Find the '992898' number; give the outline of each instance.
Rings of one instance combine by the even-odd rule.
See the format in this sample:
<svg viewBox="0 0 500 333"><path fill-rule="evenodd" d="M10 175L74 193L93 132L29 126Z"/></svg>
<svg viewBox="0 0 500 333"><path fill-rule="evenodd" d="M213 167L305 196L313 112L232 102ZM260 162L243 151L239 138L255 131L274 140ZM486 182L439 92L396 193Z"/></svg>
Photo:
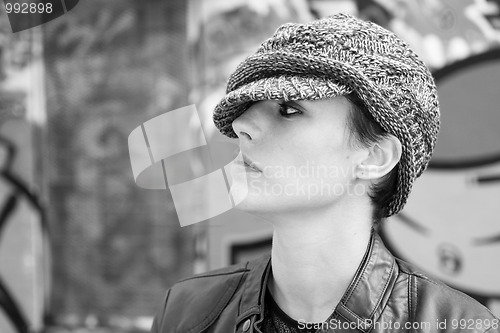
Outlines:
<svg viewBox="0 0 500 333"><path fill-rule="evenodd" d="M41 3L43 2L37 3L10 3L6 2L5 5L6 12L9 14L11 13L20 14L30 14L40 13L38 14L47 13L52 13L53 10L52 3Z"/></svg>
<svg viewBox="0 0 500 333"><path fill-rule="evenodd" d="M473 330L478 330L494 328L492 329L498 329L500 324L499 319L495 319L489 320L491 319L452 319L451 323L454 330L459 328L462 330L466 329Z"/></svg>

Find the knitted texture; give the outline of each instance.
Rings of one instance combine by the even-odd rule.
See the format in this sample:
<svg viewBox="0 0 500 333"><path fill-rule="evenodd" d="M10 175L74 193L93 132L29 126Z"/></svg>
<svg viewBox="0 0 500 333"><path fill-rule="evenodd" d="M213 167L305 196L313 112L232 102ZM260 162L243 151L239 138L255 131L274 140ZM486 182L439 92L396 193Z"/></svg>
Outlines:
<svg viewBox="0 0 500 333"><path fill-rule="evenodd" d="M421 175L426 168L433 152L439 129L439 108L435 83L429 70L408 45L393 33L371 22L366 22L345 14L339 14L305 24L289 23L281 26L271 38L262 43L257 52L242 62L230 77L227 86L226 95L215 108L213 117L215 125L224 134L230 137L237 137L232 128L232 122L244 112L252 102L271 99L284 100L319 100L355 92L364 103L367 109L384 130L398 138L402 144L402 155L399 163L397 188L386 211L388 217L400 211L406 202L414 180Z"/></svg>

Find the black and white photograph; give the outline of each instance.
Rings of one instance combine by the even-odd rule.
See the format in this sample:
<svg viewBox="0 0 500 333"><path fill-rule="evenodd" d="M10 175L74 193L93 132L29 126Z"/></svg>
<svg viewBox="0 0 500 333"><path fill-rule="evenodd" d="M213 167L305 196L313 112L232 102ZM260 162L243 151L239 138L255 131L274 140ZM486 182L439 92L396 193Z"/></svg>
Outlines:
<svg viewBox="0 0 500 333"><path fill-rule="evenodd" d="M500 0L0 0L0 333L334 333L459 332L500 333Z"/></svg>

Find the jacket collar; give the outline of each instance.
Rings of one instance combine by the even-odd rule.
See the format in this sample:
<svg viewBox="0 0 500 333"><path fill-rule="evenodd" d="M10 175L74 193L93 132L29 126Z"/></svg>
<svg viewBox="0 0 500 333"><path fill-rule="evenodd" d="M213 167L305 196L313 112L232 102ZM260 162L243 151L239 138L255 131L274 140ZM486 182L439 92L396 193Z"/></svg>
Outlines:
<svg viewBox="0 0 500 333"><path fill-rule="evenodd" d="M356 272L354 277L335 310L333 317L345 321L356 322L360 331L368 331L370 326L380 315L389 297L389 292L394 284L397 276L398 270L395 260L391 253L387 250L379 236L376 232L372 232L366 253ZM270 269L270 254L258 260L247 263L248 275L244 283L242 297L237 320L238 324L256 314L260 314L262 319L265 292Z"/></svg>

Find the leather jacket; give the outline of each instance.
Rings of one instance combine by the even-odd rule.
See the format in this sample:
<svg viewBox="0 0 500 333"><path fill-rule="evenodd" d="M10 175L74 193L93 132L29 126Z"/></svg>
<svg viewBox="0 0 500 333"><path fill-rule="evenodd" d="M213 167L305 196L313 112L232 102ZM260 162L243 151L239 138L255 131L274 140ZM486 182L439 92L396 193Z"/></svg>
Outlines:
<svg viewBox="0 0 500 333"><path fill-rule="evenodd" d="M378 234L373 233L365 255L348 289L330 317L322 327L306 326L313 323L303 323L302 328L318 328L318 332L478 332L498 333L500 322L490 311L470 297L439 282L435 282L414 270L412 266L394 257L385 247ZM202 274L180 281L168 290L162 307L155 318L151 333L197 333L206 332L229 333L251 333L262 332L259 328L263 318L263 305L270 265L270 255L259 259Z"/></svg>

